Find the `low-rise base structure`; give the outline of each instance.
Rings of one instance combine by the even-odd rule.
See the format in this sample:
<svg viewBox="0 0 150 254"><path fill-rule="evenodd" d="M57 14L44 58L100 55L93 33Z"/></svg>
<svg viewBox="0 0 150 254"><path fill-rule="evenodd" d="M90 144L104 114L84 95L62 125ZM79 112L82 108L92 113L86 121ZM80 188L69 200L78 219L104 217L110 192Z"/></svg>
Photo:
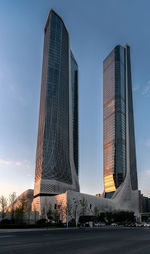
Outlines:
<svg viewBox="0 0 150 254"><path fill-rule="evenodd" d="M140 216L139 213L139 206L138 208L139 202L138 203L139 198L138 191L133 191L132 195L130 195L124 199L121 203L119 196L114 197L114 199L108 199L87 194L77 192L68 190L70 191L65 192L65 193L54 196L42 196L38 197L33 200L32 209L38 211L41 217L41 218L45 218L48 219L47 216L49 210L58 210L60 215L60 219L64 222L69 221L73 219L77 222L78 222L80 216L86 215L93 216L95 212L96 208L99 212L99 213L112 212L126 211L133 212L137 218Z"/></svg>

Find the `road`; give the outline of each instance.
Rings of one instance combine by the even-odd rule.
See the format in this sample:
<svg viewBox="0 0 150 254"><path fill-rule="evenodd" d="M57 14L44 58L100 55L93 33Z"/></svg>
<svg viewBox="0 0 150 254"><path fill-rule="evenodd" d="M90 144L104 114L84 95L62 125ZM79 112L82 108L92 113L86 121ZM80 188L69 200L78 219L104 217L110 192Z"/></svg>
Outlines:
<svg viewBox="0 0 150 254"><path fill-rule="evenodd" d="M48 254L87 254L135 254L150 254L150 229L142 228L98 228L92 229L88 228L78 229L61 229L51 230L16 232L7 232L3 230L0 234L0 253L11 254Z"/></svg>

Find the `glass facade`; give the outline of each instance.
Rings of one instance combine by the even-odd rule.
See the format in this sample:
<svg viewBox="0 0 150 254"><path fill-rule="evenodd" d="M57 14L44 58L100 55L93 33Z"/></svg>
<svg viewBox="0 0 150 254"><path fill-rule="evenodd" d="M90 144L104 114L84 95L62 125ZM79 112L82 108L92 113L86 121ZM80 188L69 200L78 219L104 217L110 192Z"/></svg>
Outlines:
<svg viewBox="0 0 150 254"><path fill-rule="evenodd" d="M126 127L126 119L130 114L126 111L127 95L130 109L132 109L132 116L130 117L129 124L132 133L134 135L133 112L133 106L132 97L129 101L129 99L132 95L131 72L131 68L129 64L130 59L130 55L128 53L129 47L116 46L112 52L108 56L104 61L103 66L103 107L104 140L104 183L106 198L107 196L111 197L110 193L114 194L113 193L120 185L124 180L126 173L126 160L127 155L126 140L127 136ZM134 175L135 181L137 181L136 170L135 140L133 135L132 140L130 143L134 143L131 148L130 152L134 154L134 169L132 169L132 173L135 172ZM130 90L128 94L127 92L128 86Z"/></svg>
<svg viewBox="0 0 150 254"><path fill-rule="evenodd" d="M70 52L69 43L69 36L65 26L61 18L51 9L45 28L45 29L43 63L41 89L40 108L39 119L38 136L36 156L36 161L35 184L40 180L53 180L65 184L72 185L72 172L70 162L70 122L70 97L70 85L72 88L72 118L73 128L72 126L74 162L77 175L78 173L78 66L73 56ZM71 86L70 84L70 74L71 75ZM71 66L71 72L70 69L70 64Z"/></svg>

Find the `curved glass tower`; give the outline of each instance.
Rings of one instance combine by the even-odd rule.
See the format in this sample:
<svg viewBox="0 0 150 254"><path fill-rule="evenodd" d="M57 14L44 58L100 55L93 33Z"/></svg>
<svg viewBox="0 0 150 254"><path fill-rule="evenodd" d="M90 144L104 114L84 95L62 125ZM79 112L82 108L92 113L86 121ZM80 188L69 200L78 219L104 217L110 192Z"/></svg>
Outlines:
<svg viewBox="0 0 150 254"><path fill-rule="evenodd" d="M40 108L39 116L38 135L36 155L35 185L34 188L34 198L41 196L55 195L66 191L67 190L72 190L79 191L78 172L78 66L70 50L69 37L67 30L62 19L51 9L45 26L43 63L42 72Z"/></svg>
<svg viewBox="0 0 150 254"><path fill-rule="evenodd" d="M130 54L130 48L127 44L123 47L119 45L114 48L114 49L108 56L104 61L103 66L103 107L104 113L103 115L104 119L103 124L104 122L104 177L105 197L111 198L115 190L119 187L124 180L126 175L127 162L130 168L131 179L132 189L135 190L137 189L137 181L136 158L135 144L134 125L133 112L132 89L131 73ZM129 140L129 144L127 146L127 140Z"/></svg>

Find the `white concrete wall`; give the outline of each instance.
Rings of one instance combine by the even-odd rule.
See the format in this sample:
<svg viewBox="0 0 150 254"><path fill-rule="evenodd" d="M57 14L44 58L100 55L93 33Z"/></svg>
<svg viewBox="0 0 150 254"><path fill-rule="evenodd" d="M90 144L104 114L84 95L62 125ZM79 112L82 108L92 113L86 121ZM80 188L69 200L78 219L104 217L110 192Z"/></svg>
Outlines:
<svg viewBox="0 0 150 254"><path fill-rule="evenodd" d="M131 192L130 188L126 192L126 189L120 190L121 196L120 195L113 199L108 199L104 198L77 192L73 191L70 191L70 190L65 193L59 195L53 196L39 197L35 199L34 202L35 204L37 199L38 203L38 207L43 207L45 211L39 210L39 212L42 218L43 217L47 218L47 213L50 206L54 210L56 206L58 208L57 209L60 213L60 219L64 222L66 222L66 218L68 218L68 221L74 218L77 222L82 213L83 207L81 204L83 200L84 199L86 203L85 214L83 215L94 215L94 207L98 208L100 213L103 212L124 211L130 211L134 212L136 216L139 216L138 209L138 195L137 191L133 192L134 191ZM67 216L63 214L65 210Z"/></svg>

